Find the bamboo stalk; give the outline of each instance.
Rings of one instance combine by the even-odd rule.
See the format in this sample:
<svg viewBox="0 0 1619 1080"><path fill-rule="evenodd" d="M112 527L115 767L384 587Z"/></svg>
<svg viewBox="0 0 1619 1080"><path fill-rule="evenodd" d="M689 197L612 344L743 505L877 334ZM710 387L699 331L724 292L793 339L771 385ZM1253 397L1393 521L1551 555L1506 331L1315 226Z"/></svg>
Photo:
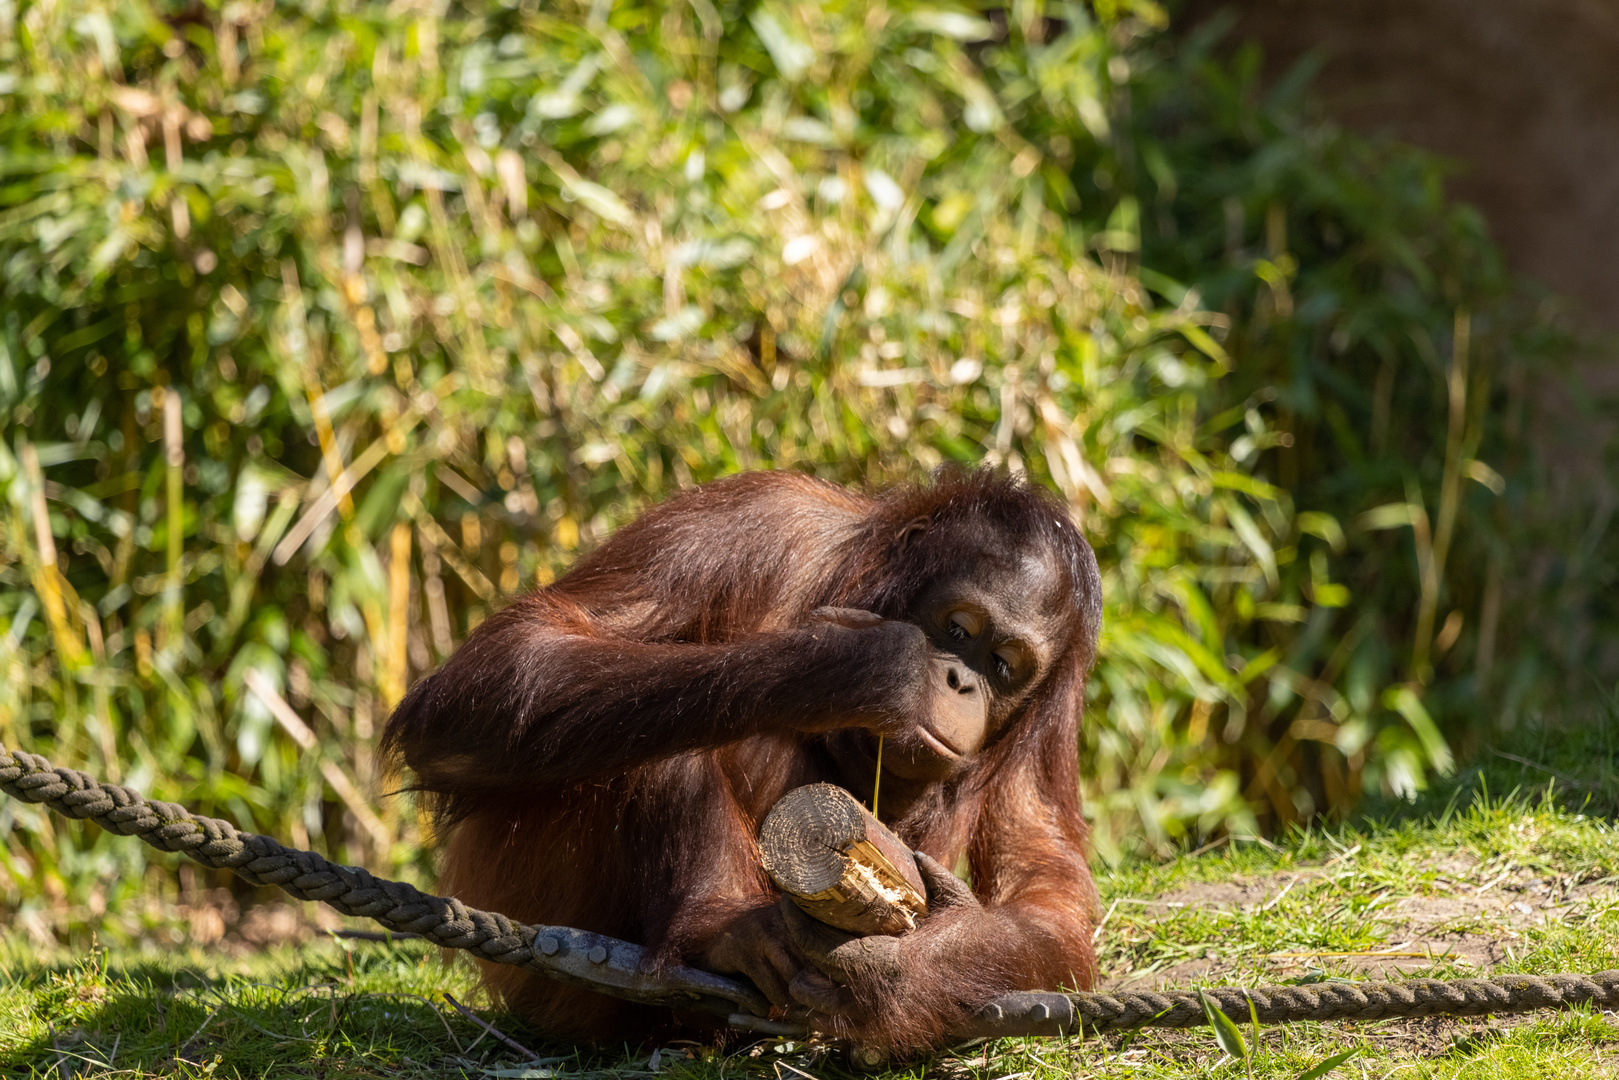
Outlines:
<svg viewBox="0 0 1619 1080"><path fill-rule="evenodd" d="M165 640L161 647L178 646L183 636L183 584L181 568L183 548L184 509L183 505L184 461L182 404L179 393L170 387L163 394L164 455L166 468L167 536L166 569L167 578L163 598Z"/></svg>
<svg viewBox="0 0 1619 1080"><path fill-rule="evenodd" d="M42 473L35 446L31 442L22 444L21 453L22 465L28 481L31 515L33 519L37 556L34 567L33 581L64 668L75 670L85 662L85 650L70 622L64 598L63 582L58 564L57 552L49 521Z"/></svg>
<svg viewBox="0 0 1619 1080"><path fill-rule="evenodd" d="M453 650L454 642L440 567L441 561L434 546L424 541L422 545L422 558L424 578L423 592L428 604L429 618L434 647L440 658L447 658Z"/></svg>
<svg viewBox="0 0 1619 1080"><path fill-rule="evenodd" d="M1464 441L1467 413L1467 389L1471 328L1470 313L1460 308L1455 315L1452 357L1447 383L1448 395L1448 425L1439 508L1434 530L1431 554L1424 569L1412 664L1413 675L1420 684L1432 676L1430 659L1439 592L1457 515L1462 477Z"/></svg>
<svg viewBox="0 0 1619 1080"><path fill-rule="evenodd" d="M353 504L346 489L337 490L345 469L330 420L309 335L304 301L295 263L291 258L282 261L283 292L289 319L305 343L300 359L306 394L331 489L336 493L337 506L345 520L353 515Z"/></svg>
<svg viewBox="0 0 1619 1080"><path fill-rule="evenodd" d="M412 543L411 526L408 521L396 522L390 536L388 627L389 633L383 665L382 691L385 703L390 710L402 699L407 681L407 656L410 585L410 562Z"/></svg>

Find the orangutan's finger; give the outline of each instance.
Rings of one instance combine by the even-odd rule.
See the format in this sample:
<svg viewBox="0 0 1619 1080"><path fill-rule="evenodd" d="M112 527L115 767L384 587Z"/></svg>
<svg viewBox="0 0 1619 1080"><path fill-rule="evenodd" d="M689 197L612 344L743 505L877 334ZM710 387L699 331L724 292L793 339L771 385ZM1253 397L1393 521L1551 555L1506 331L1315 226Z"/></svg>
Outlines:
<svg viewBox="0 0 1619 1080"><path fill-rule="evenodd" d="M853 1011L855 1006L853 995L846 987L840 986L824 975L816 971L804 970L789 985L789 992L796 1001L814 1011L829 1016L843 1016Z"/></svg>

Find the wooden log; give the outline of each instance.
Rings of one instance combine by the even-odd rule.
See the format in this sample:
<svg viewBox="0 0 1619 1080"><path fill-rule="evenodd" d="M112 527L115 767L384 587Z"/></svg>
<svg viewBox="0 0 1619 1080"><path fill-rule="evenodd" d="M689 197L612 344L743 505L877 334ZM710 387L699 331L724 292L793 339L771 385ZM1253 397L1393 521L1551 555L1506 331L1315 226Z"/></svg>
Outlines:
<svg viewBox="0 0 1619 1080"><path fill-rule="evenodd" d="M764 867L771 878L804 912L831 926L856 934L898 934L914 928L918 919L927 913L926 890L910 849L843 788L821 782L797 788L781 798L765 818L759 841Z"/></svg>

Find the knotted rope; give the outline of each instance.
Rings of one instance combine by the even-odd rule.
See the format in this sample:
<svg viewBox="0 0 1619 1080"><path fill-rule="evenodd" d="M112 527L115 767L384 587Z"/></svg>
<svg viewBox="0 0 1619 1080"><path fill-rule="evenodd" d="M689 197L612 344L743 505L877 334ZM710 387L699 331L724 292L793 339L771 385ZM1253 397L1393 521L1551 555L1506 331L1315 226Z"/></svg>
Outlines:
<svg viewBox="0 0 1619 1080"><path fill-rule="evenodd" d="M276 886L296 898L322 902L347 915L370 918L395 931L420 935L440 947L469 951L484 960L517 966L627 1000L703 1010L726 1016L733 1026L785 1035L803 1034L803 1027L763 1019L769 1004L749 985L688 967L653 968L641 946L573 928L520 924L503 915L470 908L455 899L429 895L405 883L378 878L363 869L335 864L316 853L287 847L268 837L241 832L225 820L192 814L178 805L148 800L128 788L100 782L85 773L53 765L43 757L0 748L0 792L184 856L206 866L230 870L252 883ZM1310 985L1205 990L1213 1003L1235 1021L1248 1021L1250 1000L1262 1023L1515 1013L1590 1003L1603 1008L1619 1006L1619 969L1592 974L1516 975L1454 980L1414 979L1385 982L1327 982ZM1195 991L1120 991L1109 993L1016 992L997 999L980 1010L960 1037L1069 1034L1148 1027L1195 1027L1207 1022Z"/></svg>

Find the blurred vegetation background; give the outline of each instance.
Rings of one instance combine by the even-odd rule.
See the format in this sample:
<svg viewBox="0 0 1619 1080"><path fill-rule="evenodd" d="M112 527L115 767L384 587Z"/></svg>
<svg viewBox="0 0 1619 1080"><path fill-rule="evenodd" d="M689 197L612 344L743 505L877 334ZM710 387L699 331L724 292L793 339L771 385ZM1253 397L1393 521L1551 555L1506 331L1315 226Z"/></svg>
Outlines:
<svg viewBox="0 0 1619 1080"><path fill-rule="evenodd" d="M1346 135L1311 112L1306 74L1264 91L1251 52L1215 60L1212 37L1174 38L1164 9L1143 0L952 7L908 0L572 0L49 3L0 1L0 742L388 874L427 872L421 827L371 755L390 706L504 598L552 580L583 550L674 489L748 468L798 468L858 487L919 478L945 461L1009 467L1061 493L1095 545L1107 578L1107 624L1080 751L1101 854L1153 853L1351 811L1365 794L1409 796L1526 711L1578 706L1584 578L1525 437L1529 384L1554 378L1565 344L1541 305L1508 278L1476 215L1445 200L1441 165L1415 151ZM177 889L134 844L0 801L0 900L40 939L88 928L119 938L161 924Z"/></svg>

